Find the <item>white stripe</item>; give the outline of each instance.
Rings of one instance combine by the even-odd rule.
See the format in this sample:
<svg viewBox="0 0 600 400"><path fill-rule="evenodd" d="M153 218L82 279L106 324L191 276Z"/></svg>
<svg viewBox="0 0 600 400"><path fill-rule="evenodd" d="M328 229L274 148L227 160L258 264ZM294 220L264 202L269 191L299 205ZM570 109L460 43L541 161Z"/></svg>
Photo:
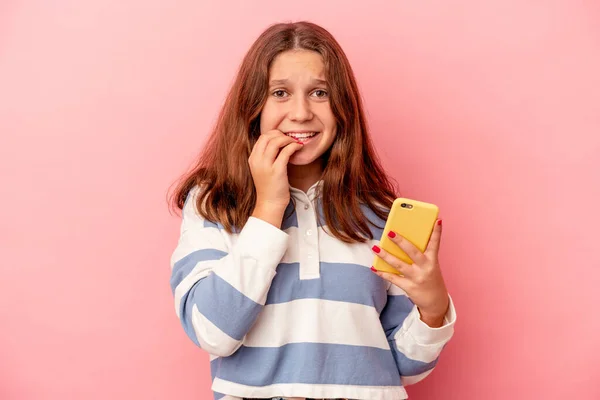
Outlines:
<svg viewBox="0 0 600 400"><path fill-rule="evenodd" d="M433 370L434 369L432 369L418 375L410 376L401 376L401 380L403 385L406 386L414 384L422 380L428 376Z"/></svg>
<svg viewBox="0 0 600 400"><path fill-rule="evenodd" d="M320 260L324 262L333 263L346 263L357 264L369 267L373 264L374 256L375 256L371 250L371 248L377 241L368 241L365 243L355 243L351 244L342 242L336 238L329 235L320 227L319 230L319 249L327 249L320 254Z"/></svg>
<svg viewBox="0 0 600 400"><path fill-rule="evenodd" d="M232 250L234 249L239 253L255 259L259 262L259 267L275 270L278 264L281 260L286 250L289 246L289 236L284 232L265 221L251 216L246 223L239 234L235 239L230 241Z"/></svg>
<svg viewBox="0 0 600 400"><path fill-rule="evenodd" d="M346 263L363 265L369 267L372 265L374 254L369 249L378 242L374 240L363 243L348 244L328 235L320 226L318 230L319 249L321 252L318 257L320 261L331 263ZM303 239L301 233L297 227L293 226L284 230L289 236L289 246L281 261L283 263L297 263L302 259L298 243L303 243Z"/></svg>
<svg viewBox="0 0 600 400"><path fill-rule="evenodd" d="M211 269L215 262L216 261L202 261L197 263L190 273L183 279L175 289L174 298L175 308L178 318L181 318L180 313L180 306L181 300L186 293L190 290L195 283L204 278L210 273Z"/></svg>
<svg viewBox="0 0 600 400"><path fill-rule="evenodd" d="M222 251L227 252L227 241L225 237L218 228L210 227L204 228L204 218L197 213L195 206L196 199L199 192L199 187L194 187L188 194L189 197L182 211L182 219L179 240L176 248L171 257L171 268L173 268L174 264L186 256L197 250L206 249L216 249Z"/></svg>
<svg viewBox="0 0 600 400"><path fill-rule="evenodd" d="M439 355L445 344L452 335L453 329L452 325L445 328L436 328L435 330L426 326L420 319L420 315L417 307L413 307L413 309L405 319L402 326L394 336L394 340L398 351L399 351L407 357L413 360L428 363L434 361ZM439 332L447 339L430 343L423 343L421 335L414 335L420 330L425 330L435 332ZM423 323L424 327L415 325Z"/></svg>
<svg viewBox="0 0 600 400"><path fill-rule="evenodd" d="M305 384L301 383L283 384L279 384L257 387L244 385L220 379L221 378L215 378L212 385L212 390L219 393L226 393L231 396L235 396L253 398L269 398L277 396L289 398L294 398L300 394L310 398L338 398L380 400L403 400L408 398L406 391L402 386L360 386L344 385L322 384Z"/></svg>
<svg viewBox="0 0 600 400"><path fill-rule="evenodd" d="M197 250L210 249L215 249L220 251L227 252L226 241L218 229L209 227L205 229L202 225L189 229L181 234L177 245L171 257L170 263L172 269L176 262Z"/></svg>
<svg viewBox="0 0 600 400"><path fill-rule="evenodd" d="M376 308L360 304L314 299L299 299L290 302L279 304L270 304L264 307L257 321L244 340L244 346L251 347L279 347L289 343L324 343L366 346L384 349L390 349L385 333L382 328Z"/></svg>
<svg viewBox="0 0 600 400"><path fill-rule="evenodd" d="M192 322L195 333L200 346L210 354L217 356L228 356L232 354L241 346L241 343L231 337L221 330L200 313L196 305L194 305L192 311Z"/></svg>
<svg viewBox="0 0 600 400"><path fill-rule="evenodd" d="M264 305L266 301L269 287L276 273L275 269L261 267L256 259L249 256L238 256L236 252L223 258L217 268L214 269L214 273L223 279L247 297L259 304Z"/></svg>
<svg viewBox="0 0 600 400"><path fill-rule="evenodd" d="M298 237L299 232L297 227L291 227L284 230L285 233L289 235L288 247L283 257L280 262L283 263L290 263L299 262L300 258L299 248L298 243L299 238Z"/></svg>
<svg viewBox="0 0 600 400"><path fill-rule="evenodd" d="M268 292L268 286L266 291L264 285L256 285L257 281L270 283L276 274L276 270L268 268L260 268L256 259L248 257L236 257L236 253L227 255L219 260L202 261L197 264L188 275L180 283L176 288L175 293L175 306L178 317L181 299L185 294L196 282L205 277L212 271L236 289L255 302L261 304L265 304Z"/></svg>

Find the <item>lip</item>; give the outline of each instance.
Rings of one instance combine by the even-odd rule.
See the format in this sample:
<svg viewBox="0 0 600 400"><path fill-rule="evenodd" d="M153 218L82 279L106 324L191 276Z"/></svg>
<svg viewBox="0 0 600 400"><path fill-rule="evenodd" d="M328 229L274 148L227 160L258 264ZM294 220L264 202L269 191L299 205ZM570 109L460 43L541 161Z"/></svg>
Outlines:
<svg viewBox="0 0 600 400"><path fill-rule="evenodd" d="M320 133L320 131L316 130L294 130L290 131L284 132L286 134L294 134L294 133L298 134L307 133L311 133L315 132Z"/></svg>

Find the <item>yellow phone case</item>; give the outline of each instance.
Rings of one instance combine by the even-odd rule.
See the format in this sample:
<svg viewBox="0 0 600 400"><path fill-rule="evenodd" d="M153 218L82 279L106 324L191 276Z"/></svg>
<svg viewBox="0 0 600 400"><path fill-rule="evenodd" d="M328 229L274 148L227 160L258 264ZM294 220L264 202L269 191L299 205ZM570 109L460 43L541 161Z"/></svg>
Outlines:
<svg viewBox="0 0 600 400"><path fill-rule="evenodd" d="M439 213L439 209L436 205L405 198L397 198L393 203L391 210L388 216L380 242L379 247L409 264L414 262L386 235L391 230L405 238L415 245L421 252L425 251ZM389 265L379 257L375 255L373 265L377 270L396 274L400 275L399 271Z"/></svg>

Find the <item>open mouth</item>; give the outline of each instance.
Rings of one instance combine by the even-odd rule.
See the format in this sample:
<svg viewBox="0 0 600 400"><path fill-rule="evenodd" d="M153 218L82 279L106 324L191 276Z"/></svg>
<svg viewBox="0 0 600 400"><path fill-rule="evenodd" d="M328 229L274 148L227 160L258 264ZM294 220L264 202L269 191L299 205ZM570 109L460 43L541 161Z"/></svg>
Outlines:
<svg viewBox="0 0 600 400"><path fill-rule="evenodd" d="M286 132L285 134L297 140L302 143L307 143L320 133L320 132L316 131L318 132Z"/></svg>

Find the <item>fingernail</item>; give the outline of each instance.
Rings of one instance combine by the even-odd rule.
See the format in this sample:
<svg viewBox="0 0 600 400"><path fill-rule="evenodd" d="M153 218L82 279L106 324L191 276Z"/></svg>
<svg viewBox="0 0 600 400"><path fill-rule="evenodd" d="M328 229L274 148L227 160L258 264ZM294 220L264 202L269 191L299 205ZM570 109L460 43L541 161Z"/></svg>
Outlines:
<svg viewBox="0 0 600 400"><path fill-rule="evenodd" d="M396 236L395 232L391 231L388 232L388 237L393 238L397 237Z"/></svg>
<svg viewBox="0 0 600 400"><path fill-rule="evenodd" d="M440 218L437 223L437 225L442 225L442 221Z"/></svg>
<svg viewBox="0 0 600 400"><path fill-rule="evenodd" d="M376 253L380 253L381 249L377 246L375 244L372 248L372 250Z"/></svg>
<svg viewBox="0 0 600 400"><path fill-rule="evenodd" d="M374 272L377 272L377 268L376 270L372 265L370 269Z"/></svg>

